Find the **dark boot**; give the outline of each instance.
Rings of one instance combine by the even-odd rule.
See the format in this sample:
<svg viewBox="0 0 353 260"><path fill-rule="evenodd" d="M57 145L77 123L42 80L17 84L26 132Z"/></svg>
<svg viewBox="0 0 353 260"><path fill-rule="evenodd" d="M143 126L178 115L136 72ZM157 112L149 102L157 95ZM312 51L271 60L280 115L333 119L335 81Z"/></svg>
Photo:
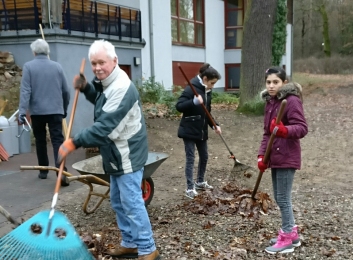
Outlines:
<svg viewBox="0 0 353 260"><path fill-rule="evenodd" d="M117 246L115 249L106 251L105 253L112 256L119 258L138 258L138 252L137 248L126 248L121 246Z"/></svg>
<svg viewBox="0 0 353 260"><path fill-rule="evenodd" d="M41 170L38 176L38 178L43 179L47 179L47 176L48 172L43 172Z"/></svg>

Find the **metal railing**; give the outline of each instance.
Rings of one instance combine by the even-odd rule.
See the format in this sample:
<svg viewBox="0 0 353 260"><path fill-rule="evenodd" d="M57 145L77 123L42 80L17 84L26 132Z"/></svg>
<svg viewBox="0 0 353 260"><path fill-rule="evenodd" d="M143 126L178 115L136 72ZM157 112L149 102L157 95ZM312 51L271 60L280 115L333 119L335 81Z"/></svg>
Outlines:
<svg viewBox="0 0 353 260"><path fill-rule="evenodd" d="M114 35L119 37L120 41L124 37L139 39L142 42L141 23L141 11L126 7L110 5L87 0L64 0L62 6L62 23L59 28L66 30L70 35L73 31L94 33L98 38L98 34ZM17 0L2 0L0 7L0 31L9 31L36 30L39 34L39 24L42 23L42 14L40 1L36 0L31 1Z"/></svg>

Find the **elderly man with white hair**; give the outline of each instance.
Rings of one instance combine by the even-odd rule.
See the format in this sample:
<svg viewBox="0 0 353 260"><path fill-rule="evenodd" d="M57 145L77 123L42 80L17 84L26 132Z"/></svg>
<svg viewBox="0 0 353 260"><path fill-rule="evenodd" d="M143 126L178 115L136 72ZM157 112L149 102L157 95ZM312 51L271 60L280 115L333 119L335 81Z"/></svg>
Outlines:
<svg viewBox="0 0 353 260"><path fill-rule="evenodd" d="M20 91L19 118L19 123L24 125L27 108L31 117L32 127L35 140L37 157L39 166L49 166L49 161L47 153L47 134L46 126L48 125L50 135L51 143L53 147L54 155L54 162L58 168L61 165L57 164L58 151L60 146L64 140L62 129L62 120L66 117L70 96L66 78L62 66L57 62L50 60L48 57L50 51L48 43L44 40L38 39L30 44L35 59L25 63L23 67ZM48 170L40 170L38 177L41 179L47 179ZM68 185L65 176L63 176L62 185Z"/></svg>
<svg viewBox="0 0 353 260"><path fill-rule="evenodd" d="M116 213L118 226L121 232L122 238L121 245L106 253L119 258L137 258L141 260L155 260L160 259L159 253L156 249L149 217L143 202L141 186L144 168L148 155L147 132L140 99L137 89L124 71L119 68L118 61L114 46L110 42L102 40L96 40L89 49L89 58L95 78L89 84L83 75L76 75L74 79L74 87L84 93L87 100L94 104L94 121L93 125L82 130L71 139L66 140L59 149L59 163L70 153L79 147L99 147L105 173L110 175L110 194L112 207Z"/></svg>

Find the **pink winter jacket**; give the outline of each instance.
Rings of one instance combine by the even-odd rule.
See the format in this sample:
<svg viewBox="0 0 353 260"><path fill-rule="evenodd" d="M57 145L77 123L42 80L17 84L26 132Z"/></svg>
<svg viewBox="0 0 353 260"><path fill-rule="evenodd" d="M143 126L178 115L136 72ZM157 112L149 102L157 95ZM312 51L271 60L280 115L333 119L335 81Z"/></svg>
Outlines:
<svg viewBox="0 0 353 260"><path fill-rule="evenodd" d="M258 155L264 155L266 150L267 144L270 138L270 125L273 118L276 117L282 101L284 98L288 101L282 119L282 123L288 128L288 134L287 138L275 137L275 139L271 151L269 163L269 168L289 168L300 169L301 165L301 154L300 139L304 137L308 132L308 128L304 114L301 96L302 87L297 83L292 82L283 86L279 91L275 97L271 97L266 90L261 93L262 98L266 101L264 120L264 133L258 153Z"/></svg>

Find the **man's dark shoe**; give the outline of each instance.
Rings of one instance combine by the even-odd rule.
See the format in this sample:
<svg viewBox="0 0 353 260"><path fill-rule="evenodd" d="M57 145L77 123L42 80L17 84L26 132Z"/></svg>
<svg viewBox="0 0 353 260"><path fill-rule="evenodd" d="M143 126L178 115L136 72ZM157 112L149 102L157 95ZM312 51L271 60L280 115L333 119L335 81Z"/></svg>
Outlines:
<svg viewBox="0 0 353 260"><path fill-rule="evenodd" d="M47 179L47 173L41 172L40 172L38 176L38 178L43 179Z"/></svg>
<svg viewBox="0 0 353 260"><path fill-rule="evenodd" d="M116 248L111 250L107 250L105 253L109 255L113 256L117 258L130 258L130 259L134 258L138 258L138 252L137 248L126 248L121 246L117 246Z"/></svg>
<svg viewBox="0 0 353 260"><path fill-rule="evenodd" d="M146 255L142 255L138 257L138 260L161 260L161 258L159 254L158 250L156 250L150 254Z"/></svg>

